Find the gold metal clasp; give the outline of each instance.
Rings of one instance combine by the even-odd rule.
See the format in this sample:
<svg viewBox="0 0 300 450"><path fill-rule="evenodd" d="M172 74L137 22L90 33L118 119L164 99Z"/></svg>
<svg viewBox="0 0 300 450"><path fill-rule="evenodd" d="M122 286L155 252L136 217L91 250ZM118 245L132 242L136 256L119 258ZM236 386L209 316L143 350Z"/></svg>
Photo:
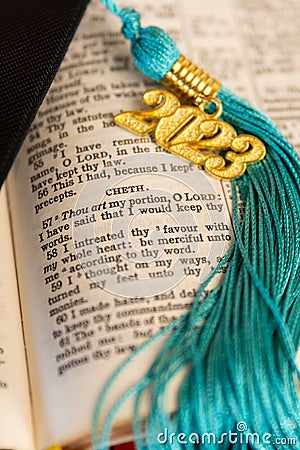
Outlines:
<svg viewBox="0 0 300 450"><path fill-rule="evenodd" d="M199 102L198 98L210 97L214 97L222 85L202 69L189 60L183 55L181 55L177 62L173 66L163 79L161 83L181 98L184 97L185 104L187 100L186 97L196 104Z"/></svg>

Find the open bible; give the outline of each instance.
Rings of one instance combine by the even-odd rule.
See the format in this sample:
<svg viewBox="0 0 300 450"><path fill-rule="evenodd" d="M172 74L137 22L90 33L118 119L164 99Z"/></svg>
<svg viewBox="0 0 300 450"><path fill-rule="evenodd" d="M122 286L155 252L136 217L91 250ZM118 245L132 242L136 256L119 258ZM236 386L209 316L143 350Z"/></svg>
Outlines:
<svg viewBox="0 0 300 450"><path fill-rule="evenodd" d="M202 169L172 155L155 143L151 136L136 136L116 126L112 117L122 110L141 109L143 92L158 86L133 68L129 46L119 32L120 23L95 0L89 6L59 71L33 123L0 197L1 258L0 263L0 449L43 450L57 444L67 448L84 448L90 445L89 434L92 415L97 396L121 362L150 337L190 309L197 291L233 243L230 184L209 177ZM201 4L195 0L167 0L156 2L132 0L128 6L140 9L144 26L154 24L168 31L185 54L239 94L254 103L271 117L297 149L300 145L300 66L298 53L300 10L298 1L268 3L239 0L218 0ZM144 373L164 342L157 342L128 367L110 397L106 410ZM114 442L122 442L130 437L131 404L121 410L112 438ZM222 272L208 285L207 292L222 281Z"/></svg>

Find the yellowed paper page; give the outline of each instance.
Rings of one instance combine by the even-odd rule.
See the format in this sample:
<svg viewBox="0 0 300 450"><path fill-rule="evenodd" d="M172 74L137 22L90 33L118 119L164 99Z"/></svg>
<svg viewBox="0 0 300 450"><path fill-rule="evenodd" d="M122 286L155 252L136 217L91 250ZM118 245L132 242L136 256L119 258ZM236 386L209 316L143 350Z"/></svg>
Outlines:
<svg viewBox="0 0 300 450"><path fill-rule="evenodd" d="M0 275L0 449L33 450L34 446L30 404L30 397L21 318L14 257L12 243L5 188L1 188L0 197L0 238L1 242Z"/></svg>

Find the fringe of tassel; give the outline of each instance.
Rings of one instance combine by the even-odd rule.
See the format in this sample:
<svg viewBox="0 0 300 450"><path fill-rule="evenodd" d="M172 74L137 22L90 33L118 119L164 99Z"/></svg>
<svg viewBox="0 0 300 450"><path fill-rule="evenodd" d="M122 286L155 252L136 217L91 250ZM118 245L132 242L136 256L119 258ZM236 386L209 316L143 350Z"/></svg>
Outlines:
<svg viewBox="0 0 300 450"><path fill-rule="evenodd" d="M162 446L164 449L264 449L263 436L271 442L277 439L276 449L297 449L300 443L300 407L297 389L299 370L295 362L296 351L300 344L300 161L292 148L280 134L270 120L223 87L218 95L223 104L223 118L242 133L252 133L264 141L267 147L266 159L250 167L239 180L232 182L235 244L198 293L191 311L138 350L143 351L151 342L170 332L164 350L158 355L146 377L123 396L111 411L99 442L97 428L102 406L109 389L134 357L134 354L113 377L99 399L94 418L94 450L106 449L113 418L119 407L132 396L135 396L134 434L137 450L153 450L163 448L157 439L159 433L167 429L169 434L192 436L195 432L201 436L212 433L210 442L187 442L184 447L175 440ZM169 413L167 392L172 381L183 370L185 375L178 394L176 414ZM204 289L217 272L228 263L228 268L222 283L202 301ZM148 418L141 420L140 405L145 393L151 400ZM223 435L224 442L218 443L223 433L237 432L237 443L232 443ZM242 219L238 217L238 189L246 209ZM244 428L243 436L240 429L242 423Z"/></svg>

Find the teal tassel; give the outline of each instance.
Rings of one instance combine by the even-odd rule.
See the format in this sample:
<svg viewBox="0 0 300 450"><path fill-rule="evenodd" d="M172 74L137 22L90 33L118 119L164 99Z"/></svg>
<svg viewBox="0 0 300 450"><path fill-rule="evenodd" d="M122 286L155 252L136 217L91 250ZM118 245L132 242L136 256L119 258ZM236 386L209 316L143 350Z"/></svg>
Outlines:
<svg viewBox="0 0 300 450"><path fill-rule="evenodd" d="M121 18L123 25L122 31L125 37L131 40L131 50L136 67L145 74L151 78L159 82L165 77L166 73L170 70L181 54L172 38L166 32L159 28L155 27L140 28L140 15L135 10L128 8L121 9L112 0L102 0L102 3L112 12L116 15Z"/></svg>
<svg viewBox="0 0 300 450"><path fill-rule="evenodd" d="M146 343L124 363L109 382L97 402L93 423L93 448L98 450L106 448L115 413L128 398L135 396L134 434L138 450L173 449L265 449L272 444L275 449L298 449L300 444L300 406L296 388L299 384L300 374L295 362L296 352L300 344L300 279L299 275L300 253L300 161L293 149L267 117L223 87L217 94L223 105L222 118L236 128L239 133L251 133L265 142L267 154L264 160L249 167L244 175L232 183L232 188L236 242L197 294L192 310ZM109 391L123 371L141 351L168 333L168 338L163 349L144 378L121 398L109 414L100 441L98 437L98 425L103 403ZM167 391L172 380L183 370L185 374L178 393L176 412L172 416L168 408ZM211 279L227 263L228 267L222 283L203 300L204 291ZM145 422L141 423L140 404L145 392L150 396L151 408ZM240 220L238 216L238 188L245 206L245 216ZM187 444L178 443L179 433L185 433ZM227 434L220 443L222 433L236 433L231 440ZM156 47L152 35L149 46ZM166 56L169 65L172 56ZM160 443L156 438L162 432ZM139 54L139 61L145 59Z"/></svg>

